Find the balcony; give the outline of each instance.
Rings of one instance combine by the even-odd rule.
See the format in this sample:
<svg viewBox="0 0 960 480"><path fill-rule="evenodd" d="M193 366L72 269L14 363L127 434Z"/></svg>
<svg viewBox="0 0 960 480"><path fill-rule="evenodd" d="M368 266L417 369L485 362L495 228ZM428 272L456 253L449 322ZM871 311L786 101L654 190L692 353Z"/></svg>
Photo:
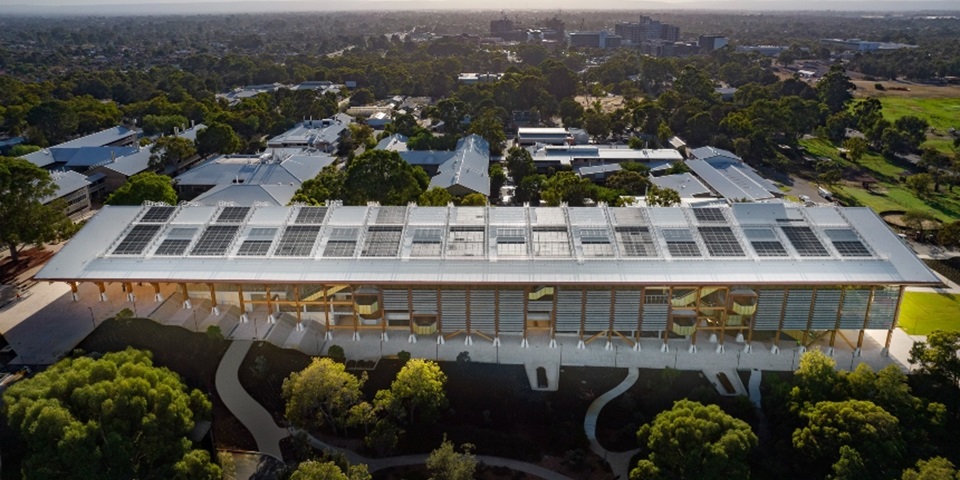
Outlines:
<svg viewBox="0 0 960 480"><path fill-rule="evenodd" d="M375 314L379 312L379 306L378 301L374 300L373 301L361 303L358 301L356 308L358 314L363 315L371 315Z"/></svg>
<svg viewBox="0 0 960 480"><path fill-rule="evenodd" d="M740 315L751 315L755 313L757 308L757 304L742 304L734 301L731 308L734 312Z"/></svg>

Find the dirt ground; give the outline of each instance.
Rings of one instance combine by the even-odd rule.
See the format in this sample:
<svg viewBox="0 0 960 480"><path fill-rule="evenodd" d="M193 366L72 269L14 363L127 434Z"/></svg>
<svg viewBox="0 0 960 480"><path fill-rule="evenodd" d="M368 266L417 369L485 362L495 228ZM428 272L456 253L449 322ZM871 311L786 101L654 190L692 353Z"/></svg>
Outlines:
<svg viewBox="0 0 960 480"><path fill-rule="evenodd" d="M854 96L858 98L875 97L943 98L953 98L960 97L960 85L952 85L938 86L921 84L909 82L893 81L881 81L851 80L858 87L854 92ZM877 90L874 86L878 83L882 84L886 90Z"/></svg>
<svg viewBox="0 0 960 480"><path fill-rule="evenodd" d="M625 98L619 95L608 95L605 97L586 96L580 95L575 97L575 101L579 103L585 108L590 108L596 100L600 100L602 108L605 113L610 113L625 105Z"/></svg>

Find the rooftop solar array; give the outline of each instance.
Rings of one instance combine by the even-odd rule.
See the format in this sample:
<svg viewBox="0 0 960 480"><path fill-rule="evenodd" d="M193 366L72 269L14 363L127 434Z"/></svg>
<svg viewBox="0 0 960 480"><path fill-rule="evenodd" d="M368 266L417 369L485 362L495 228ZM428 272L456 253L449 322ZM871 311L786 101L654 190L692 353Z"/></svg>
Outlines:
<svg viewBox="0 0 960 480"><path fill-rule="evenodd" d="M305 257L310 255L314 244L321 230L321 226L305 225L291 225L286 228L281 238L276 251L276 256L301 257Z"/></svg>
<svg viewBox="0 0 960 480"><path fill-rule="evenodd" d="M226 253L233 241L239 228L237 225L210 225L204 231L200 238L189 253L194 256L221 256Z"/></svg>
<svg viewBox="0 0 960 480"><path fill-rule="evenodd" d="M710 256L717 257L740 257L745 256L744 252L739 243L736 236L730 227L711 226L713 227L699 227L699 232L702 238Z"/></svg>
<svg viewBox="0 0 960 480"><path fill-rule="evenodd" d="M216 220L216 223L240 223L244 220L251 209L251 207L245 207L227 206L221 211Z"/></svg>
<svg viewBox="0 0 960 480"><path fill-rule="evenodd" d="M699 248L694 238L692 230L688 229L663 229L662 233L666 242L668 250L673 257L698 257L702 256Z"/></svg>
<svg viewBox="0 0 960 480"><path fill-rule="evenodd" d="M327 207L301 207L297 215L295 222L297 224L322 224L327 212Z"/></svg>
<svg viewBox="0 0 960 480"><path fill-rule="evenodd" d="M113 251L113 254L120 255L137 255L141 254L151 241L161 229L161 225L153 224L139 224L133 226L122 240Z"/></svg>
<svg viewBox="0 0 960 480"><path fill-rule="evenodd" d="M146 223L162 223L166 222L176 209L176 207L168 206L153 206L148 209L141 218L139 222Z"/></svg>
<svg viewBox="0 0 960 480"><path fill-rule="evenodd" d="M564 260L644 260L682 258L721 259L768 259L877 258L874 247L836 210L808 214L798 207L769 204L737 204L731 207L672 208L550 207L492 207L344 206L334 205L325 207L145 206L103 254L165 258L185 256L340 259L347 258L393 259L477 259L494 261L498 258L551 261Z"/></svg>
<svg viewBox="0 0 960 480"><path fill-rule="evenodd" d="M806 226L782 226L782 230L794 248L801 257L822 257L829 256L829 254L812 229Z"/></svg>

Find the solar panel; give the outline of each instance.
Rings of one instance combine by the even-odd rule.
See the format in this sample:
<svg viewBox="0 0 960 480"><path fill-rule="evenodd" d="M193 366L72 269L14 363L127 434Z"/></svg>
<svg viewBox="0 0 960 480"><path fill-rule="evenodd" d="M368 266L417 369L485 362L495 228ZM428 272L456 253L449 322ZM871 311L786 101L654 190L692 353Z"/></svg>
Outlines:
<svg viewBox="0 0 960 480"><path fill-rule="evenodd" d="M781 229L801 257L829 256L828 252L810 228L805 226L782 226Z"/></svg>
<svg viewBox="0 0 960 480"><path fill-rule="evenodd" d="M211 225L208 226L192 249L189 255L200 256L213 256L225 254L237 233L240 226L232 225Z"/></svg>
<svg viewBox="0 0 960 480"><path fill-rule="evenodd" d="M581 244L610 244L610 239L607 230L600 228L583 228L579 230L580 234Z"/></svg>
<svg viewBox="0 0 960 480"><path fill-rule="evenodd" d="M216 223L242 223L251 209L251 207L237 207L229 206L222 209L215 222Z"/></svg>
<svg viewBox="0 0 960 480"><path fill-rule="evenodd" d="M398 206L381 206L378 210L375 224L404 224L406 213L406 207Z"/></svg>
<svg viewBox="0 0 960 480"><path fill-rule="evenodd" d="M653 242L653 238L648 227L631 226L619 226L614 228L617 239L622 251L622 255L630 257L651 257L656 256L656 249Z"/></svg>
<svg viewBox="0 0 960 480"><path fill-rule="evenodd" d="M272 243L270 240L245 240L241 245L237 253L238 256L264 256L268 253Z"/></svg>
<svg viewBox="0 0 960 480"><path fill-rule="evenodd" d="M352 257L356 248L356 241L346 241L330 240L326 245L323 255L325 257Z"/></svg>
<svg viewBox="0 0 960 480"><path fill-rule="evenodd" d="M723 214L721 209L717 208L693 208L692 210L697 220L703 223L726 223L726 219Z"/></svg>
<svg viewBox="0 0 960 480"><path fill-rule="evenodd" d="M155 206L149 208L145 214L141 217L140 222L145 223L163 223L172 215L176 208L171 206Z"/></svg>
<svg viewBox="0 0 960 480"><path fill-rule="evenodd" d="M450 226L447 243L447 254L451 256L480 257L484 256L485 238L485 229L481 226Z"/></svg>
<svg viewBox="0 0 960 480"><path fill-rule="evenodd" d="M871 255L870 251L859 241L834 241L833 244L841 256L846 257L870 257Z"/></svg>
<svg viewBox="0 0 960 480"><path fill-rule="evenodd" d="M827 229L824 232L842 257L867 257L872 256L870 252L862 242L854 231L850 229Z"/></svg>
<svg viewBox="0 0 960 480"><path fill-rule="evenodd" d="M294 222L296 224L322 224L327 212L327 207L301 207Z"/></svg>
<svg viewBox="0 0 960 480"><path fill-rule="evenodd" d="M730 227L699 227L698 229L704 241L710 256L719 257L741 257L745 255L735 235Z"/></svg>
<svg viewBox="0 0 960 480"><path fill-rule="evenodd" d="M413 238L412 240L414 244L438 244L442 242L443 230L440 228L417 228L414 232Z"/></svg>
<svg viewBox="0 0 960 480"><path fill-rule="evenodd" d="M765 257L772 257L787 256L787 252L783 246L779 241L754 241L750 243L758 256Z"/></svg>
<svg viewBox="0 0 960 480"><path fill-rule="evenodd" d="M191 240L187 239L181 239L167 238L162 242L154 253L154 255L161 256L180 256L184 254L189 245Z"/></svg>
<svg viewBox="0 0 960 480"><path fill-rule="evenodd" d="M403 226L369 226L365 240L365 244L361 256L368 257L392 257L397 255L402 233Z"/></svg>
<svg viewBox="0 0 960 480"><path fill-rule="evenodd" d="M123 239L114 250L112 254L123 255L140 255L150 242L161 229L161 225L141 225L134 225Z"/></svg>
<svg viewBox="0 0 960 480"><path fill-rule="evenodd" d="M526 230L521 228L497 228L497 244L522 244L526 243Z"/></svg>
<svg viewBox="0 0 960 480"><path fill-rule="evenodd" d="M302 257L310 256L312 248L321 229L319 225L291 225L286 228L275 252L275 256Z"/></svg>
<svg viewBox="0 0 960 480"><path fill-rule="evenodd" d="M675 257L700 257L702 255L694 239L692 231L688 229L664 229L662 232L667 244L668 252Z"/></svg>
<svg viewBox="0 0 960 480"><path fill-rule="evenodd" d="M544 257L566 257L570 255L569 235L566 227L558 227L536 226L533 229L533 236L532 240L534 255Z"/></svg>

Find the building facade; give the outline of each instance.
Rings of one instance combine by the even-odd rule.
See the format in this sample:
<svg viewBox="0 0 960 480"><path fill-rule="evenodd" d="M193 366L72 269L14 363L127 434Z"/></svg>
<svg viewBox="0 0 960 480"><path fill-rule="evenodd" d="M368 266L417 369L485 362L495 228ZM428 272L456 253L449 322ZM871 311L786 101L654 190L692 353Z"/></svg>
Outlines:
<svg viewBox="0 0 960 480"><path fill-rule="evenodd" d="M233 309L242 321L251 314L285 317L300 329L361 335L400 335L440 342L459 336L498 343L507 335L526 347L529 336L575 336L582 346L599 339L638 347L641 340L685 339L691 351L707 337L721 350L732 342L777 350L782 342L842 341L860 349L865 329L893 330L905 286L939 284L939 280L869 209L750 204L706 208L516 207L390 207L373 204L366 206L294 207L184 206L105 207L35 278L56 281L96 283L104 293L106 282L141 283L174 284L185 308Z"/></svg>

